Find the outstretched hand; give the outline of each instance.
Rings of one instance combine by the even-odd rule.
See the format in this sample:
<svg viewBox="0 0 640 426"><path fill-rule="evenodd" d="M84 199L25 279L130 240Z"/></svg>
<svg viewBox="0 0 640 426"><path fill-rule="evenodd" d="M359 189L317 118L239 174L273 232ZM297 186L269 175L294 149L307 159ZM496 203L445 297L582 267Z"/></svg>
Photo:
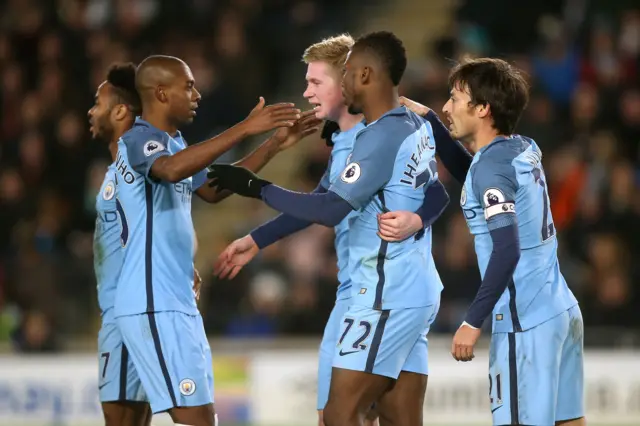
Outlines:
<svg viewBox="0 0 640 426"><path fill-rule="evenodd" d="M228 190L239 195L252 198L261 199L261 192L263 187L272 183L261 178L246 168L227 164L214 164L210 166L210 170L206 177L213 180L208 185L218 187L218 190Z"/></svg>

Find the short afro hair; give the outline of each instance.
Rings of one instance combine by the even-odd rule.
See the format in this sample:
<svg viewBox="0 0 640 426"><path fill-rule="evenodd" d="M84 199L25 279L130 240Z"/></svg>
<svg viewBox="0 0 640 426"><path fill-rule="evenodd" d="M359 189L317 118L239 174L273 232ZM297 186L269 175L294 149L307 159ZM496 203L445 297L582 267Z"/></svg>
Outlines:
<svg viewBox="0 0 640 426"><path fill-rule="evenodd" d="M402 42L396 35L391 32L385 31L379 31L366 34L357 39L352 50L356 52L361 51L371 53L379 59L392 82L394 86L399 85L407 66L407 62L406 51Z"/></svg>

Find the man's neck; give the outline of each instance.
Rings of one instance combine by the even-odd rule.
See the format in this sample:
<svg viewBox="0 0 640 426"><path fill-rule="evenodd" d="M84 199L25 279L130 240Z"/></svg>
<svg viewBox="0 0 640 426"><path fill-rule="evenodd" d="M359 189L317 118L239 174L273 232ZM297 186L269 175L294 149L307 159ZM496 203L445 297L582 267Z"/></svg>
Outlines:
<svg viewBox="0 0 640 426"><path fill-rule="evenodd" d="M168 119L152 112L147 113L149 114L142 114L142 119L158 129L167 133L171 136L173 136L177 133L178 129L175 125L170 123Z"/></svg>
<svg viewBox="0 0 640 426"><path fill-rule="evenodd" d="M380 118L388 112L400 106L397 87L394 87L392 91L383 90L377 93L371 93L372 102L364 102L363 111L367 126Z"/></svg>
<svg viewBox="0 0 640 426"><path fill-rule="evenodd" d="M353 115L348 112L348 108L344 107L342 112L340 116L337 121L341 132L345 132L350 130L363 120L363 115L359 114Z"/></svg>
<svg viewBox="0 0 640 426"><path fill-rule="evenodd" d="M474 153L478 151L488 145L494 140L498 137L503 136L492 127L481 129L477 132L470 144L470 147Z"/></svg>
<svg viewBox="0 0 640 426"><path fill-rule="evenodd" d="M119 137L111 140L108 146L111 156L112 160L113 161L117 160L116 159L118 147L117 145L118 143Z"/></svg>

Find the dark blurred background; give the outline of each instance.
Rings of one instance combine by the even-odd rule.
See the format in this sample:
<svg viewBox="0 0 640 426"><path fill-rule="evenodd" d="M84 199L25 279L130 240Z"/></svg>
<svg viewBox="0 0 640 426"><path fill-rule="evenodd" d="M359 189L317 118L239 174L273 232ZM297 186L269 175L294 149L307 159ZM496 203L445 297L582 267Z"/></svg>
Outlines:
<svg viewBox="0 0 640 426"><path fill-rule="evenodd" d="M580 0L520 2L505 0L432 1L244 0L8 0L0 2L0 343L0 348L28 352L59 351L95 342L99 321L91 253L95 197L110 159L106 147L89 139L86 115L96 90L111 62L138 61L151 54L178 55L190 65L203 98L197 120L183 132L191 143L210 137L244 118L262 95L270 102L290 100L307 109L303 98L305 66L300 59L304 48L324 37L347 31L356 36L371 29L393 30L405 41L410 63L400 93L440 111L447 98L446 75L452 63L465 56L502 56L526 71L533 87L531 100L518 131L534 138L543 150L555 224L559 232L561 270L580 302L587 327L586 344L608 346L640 345L640 265L640 196L640 8L635 1ZM233 197L214 207L194 201L194 219L199 239L196 263L206 283L200 303L209 336L229 337L320 336L334 301L337 282L332 229L315 226L263 251L234 281L216 281L211 276L212 262L227 244L275 214L258 202ZM450 192L452 204L434 227L434 254L445 288L440 312L432 333L449 333L456 329L480 282L472 241L458 205L460 186L441 168L441 177ZM265 170L264 175L294 190L312 190L322 175L330 151L316 136L277 157ZM256 145L255 139L228 153L221 161L234 161Z"/></svg>

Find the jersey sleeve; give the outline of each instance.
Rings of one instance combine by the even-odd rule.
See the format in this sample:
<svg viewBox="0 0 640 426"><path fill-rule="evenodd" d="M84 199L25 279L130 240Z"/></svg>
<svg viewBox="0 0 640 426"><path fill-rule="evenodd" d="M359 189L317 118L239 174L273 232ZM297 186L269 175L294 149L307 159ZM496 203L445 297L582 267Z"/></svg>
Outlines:
<svg viewBox="0 0 640 426"><path fill-rule="evenodd" d="M515 169L512 163L514 156L513 152L507 148L497 147L483 153L476 166L474 172L472 186L475 195L482 205L489 230L509 226L516 221L516 209L515 202L518 185Z"/></svg>
<svg viewBox="0 0 640 426"><path fill-rule="evenodd" d="M333 159L333 155L332 157L331 155L328 161L327 167L320 181L319 186L325 189L325 191L328 190L331 185L330 178L330 172Z"/></svg>
<svg viewBox="0 0 640 426"><path fill-rule="evenodd" d="M207 175L208 173L206 169L204 169L202 170L192 177L192 191L196 191L198 189L208 181Z"/></svg>
<svg viewBox="0 0 640 426"><path fill-rule="evenodd" d="M129 161L134 170L139 173L144 175L148 179L153 181L150 172L152 166L155 160L163 156L170 155L168 149L168 137L159 132L141 132L134 135L127 142L127 153Z"/></svg>
<svg viewBox="0 0 640 426"><path fill-rule="evenodd" d="M395 161L400 144L393 141L394 137L392 133L386 130L380 122L375 128L370 128L358 135L354 145L351 161L345 168L338 179L330 186L329 191L333 192L345 200L356 210L362 209L378 191L388 182L392 175Z"/></svg>

